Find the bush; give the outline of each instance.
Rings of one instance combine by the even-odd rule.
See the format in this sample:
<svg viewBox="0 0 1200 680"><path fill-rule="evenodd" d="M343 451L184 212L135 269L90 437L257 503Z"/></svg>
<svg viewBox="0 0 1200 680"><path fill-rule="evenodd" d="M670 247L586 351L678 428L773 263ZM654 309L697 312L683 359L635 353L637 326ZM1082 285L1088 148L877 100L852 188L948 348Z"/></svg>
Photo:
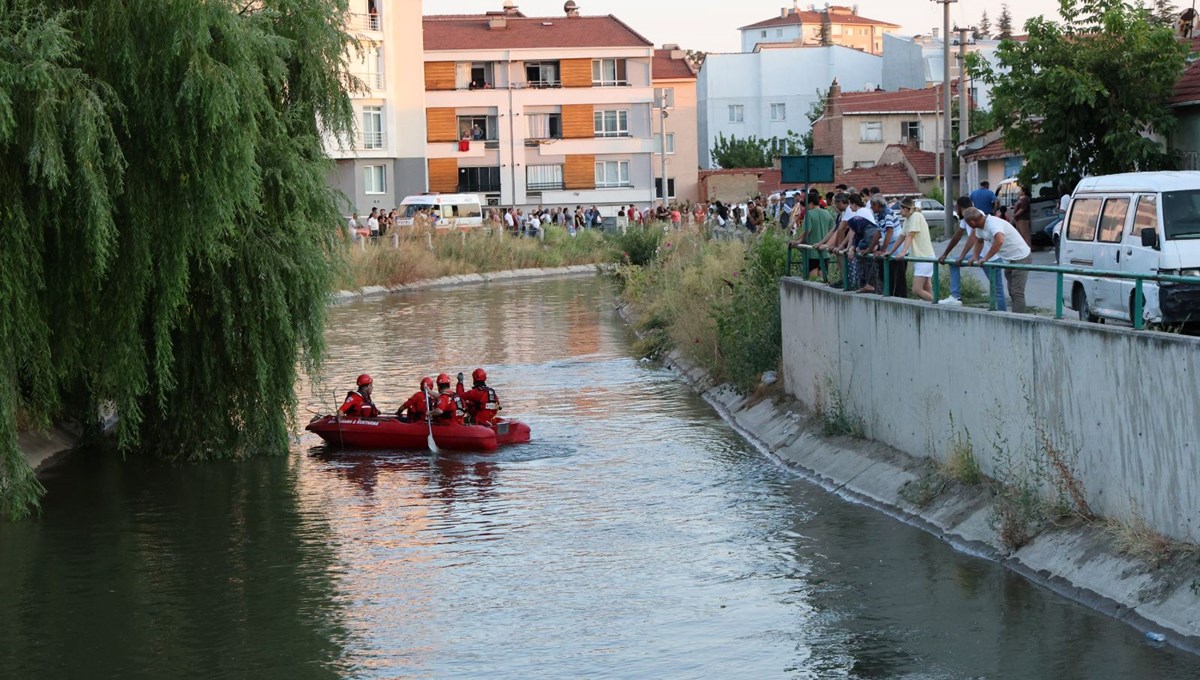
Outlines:
<svg viewBox="0 0 1200 680"><path fill-rule="evenodd" d="M769 230L751 241L745 256L742 269L734 274L731 297L725 302L714 307L713 314L717 327L718 347L722 361L720 377L741 390L752 389L758 382L762 372L776 368L781 354L781 315L779 297L779 278L786 262L786 240L778 230Z"/></svg>
<svg viewBox="0 0 1200 680"><path fill-rule="evenodd" d="M658 256L660 247L664 240L664 231L661 224L652 224L645 227L630 226L624 234L618 234L612 238L614 245L623 255L624 261L635 266L645 266L654 261Z"/></svg>

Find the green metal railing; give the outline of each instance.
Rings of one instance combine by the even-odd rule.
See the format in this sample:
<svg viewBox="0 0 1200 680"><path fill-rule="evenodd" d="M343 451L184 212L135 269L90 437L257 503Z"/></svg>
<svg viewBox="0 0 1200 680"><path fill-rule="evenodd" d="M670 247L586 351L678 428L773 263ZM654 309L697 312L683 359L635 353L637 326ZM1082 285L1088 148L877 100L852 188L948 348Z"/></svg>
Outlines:
<svg viewBox="0 0 1200 680"><path fill-rule="evenodd" d="M1154 274L1141 274L1075 267L1003 263L961 264L949 257L943 262L936 258L906 256L900 259L906 262L934 264L932 280L932 295L935 301L940 299L940 263L950 266L982 268L987 274L990 308L995 310L994 278L1004 269L1056 274L1056 294L1055 319L1063 319L1063 307L1064 275L1134 281L1133 307L1131 315L1134 328L1140 330L1144 328L1143 308L1144 300L1143 287L1145 282L1194 284L1200 286L1200 277ZM823 281L828 281L829 263L831 259L843 258L840 268L843 289L849 288L849 272L844 257L855 257L882 261L882 296L887 297L891 288L889 263L896 259L885 255L848 255L818 250L812 246L804 244L788 246L785 276L791 276L796 263L802 264L805 278L813 268L810 263L817 258ZM793 251L799 251L803 254L798 258L793 257Z"/></svg>

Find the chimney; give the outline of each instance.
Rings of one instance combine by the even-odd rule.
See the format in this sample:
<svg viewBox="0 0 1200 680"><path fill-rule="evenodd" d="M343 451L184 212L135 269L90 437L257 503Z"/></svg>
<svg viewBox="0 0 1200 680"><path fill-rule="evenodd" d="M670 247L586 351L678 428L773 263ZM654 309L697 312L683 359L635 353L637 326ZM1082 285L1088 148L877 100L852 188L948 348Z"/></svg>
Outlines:
<svg viewBox="0 0 1200 680"><path fill-rule="evenodd" d="M510 16L518 15L519 12L515 3L513 0L505 0L503 6L504 14Z"/></svg>
<svg viewBox="0 0 1200 680"><path fill-rule="evenodd" d="M857 4L853 4L851 8L851 14L857 16L858 14L858 9L859 9Z"/></svg>
<svg viewBox="0 0 1200 680"><path fill-rule="evenodd" d="M780 9L780 17L782 18L786 18L789 14L789 9L785 7Z"/></svg>
<svg viewBox="0 0 1200 680"><path fill-rule="evenodd" d="M935 39L939 38L939 29L937 28L933 28L931 34L931 36Z"/></svg>
<svg viewBox="0 0 1200 680"><path fill-rule="evenodd" d="M564 6L564 11L568 17L576 17L580 16L578 6L575 0L567 0Z"/></svg>
<svg viewBox="0 0 1200 680"><path fill-rule="evenodd" d="M497 30L506 29L507 25L507 18L504 16L490 16L488 22L489 30Z"/></svg>

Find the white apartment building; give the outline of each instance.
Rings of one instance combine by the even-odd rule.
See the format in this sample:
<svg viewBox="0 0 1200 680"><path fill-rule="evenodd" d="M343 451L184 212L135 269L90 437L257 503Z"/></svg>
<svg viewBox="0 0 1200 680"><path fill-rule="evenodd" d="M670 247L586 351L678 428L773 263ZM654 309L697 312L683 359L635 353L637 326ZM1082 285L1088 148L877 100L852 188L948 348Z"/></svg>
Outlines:
<svg viewBox="0 0 1200 680"><path fill-rule="evenodd" d="M757 46L767 44L790 44L818 46L824 41L828 44L845 46L878 55L883 53L883 36L901 27L889 22L867 18L859 15L857 5L849 6L826 5L820 8L810 4L806 10L800 9L799 2L794 0L792 8L782 7L779 15L739 28L742 38L742 53L752 52Z"/></svg>
<svg viewBox="0 0 1200 680"><path fill-rule="evenodd" d="M426 128L423 79L421 0L351 0L350 28L361 40L364 50L362 55L351 53L351 72L363 82L368 91L352 95L357 127L354 139L348 144L339 144L327 139L326 151L336 162L336 171L330 182L345 194L350 204L342 207L348 215L353 210L365 215L372 207L389 208L397 206L406 195L427 191L425 145L419 134L411 133Z"/></svg>
<svg viewBox="0 0 1200 680"><path fill-rule="evenodd" d="M882 57L842 46L759 45L753 52L737 54L709 54L699 72L697 87L699 103L699 159L702 168L713 168L712 145L721 133L726 137L785 138L790 130L802 135L810 129L808 113L819 100L819 92L827 90L835 79L845 87L869 90L879 85L882 78Z"/></svg>
<svg viewBox="0 0 1200 680"><path fill-rule="evenodd" d="M564 16L526 17L509 0L503 10L479 15L424 16L425 155L428 161L430 191L479 193L488 204L508 206L647 205L655 195L653 164L659 161L652 76L653 44L612 16L580 16L573 1L566 3Z"/></svg>
<svg viewBox="0 0 1200 680"><path fill-rule="evenodd" d="M944 41L936 35L899 36L888 34L883 37L884 53L882 84L885 90L920 89L941 84L944 79L944 64L943 59ZM976 40L969 38L964 48L967 53L978 53L995 69L999 68L996 55L1000 40ZM973 77L969 81L971 95L977 109L990 109L990 98L991 86ZM951 81L959 79L960 65L959 56L961 49L959 38L957 34L951 36Z"/></svg>

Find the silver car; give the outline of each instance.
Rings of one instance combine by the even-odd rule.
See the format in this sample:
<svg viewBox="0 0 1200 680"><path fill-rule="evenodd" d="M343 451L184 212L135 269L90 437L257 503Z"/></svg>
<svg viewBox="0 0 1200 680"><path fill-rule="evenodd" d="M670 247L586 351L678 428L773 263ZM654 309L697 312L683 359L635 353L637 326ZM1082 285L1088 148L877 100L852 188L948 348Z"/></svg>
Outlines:
<svg viewBox="0 0 1200 680"><path fill-rule="evenodd" d="M931 239L948 238L951 234L946 230L945 217L945 205L938 201L928 198L920 198L916 200L930 228ZM957 217L952 214L951 231L957 224Z"/></svg>

